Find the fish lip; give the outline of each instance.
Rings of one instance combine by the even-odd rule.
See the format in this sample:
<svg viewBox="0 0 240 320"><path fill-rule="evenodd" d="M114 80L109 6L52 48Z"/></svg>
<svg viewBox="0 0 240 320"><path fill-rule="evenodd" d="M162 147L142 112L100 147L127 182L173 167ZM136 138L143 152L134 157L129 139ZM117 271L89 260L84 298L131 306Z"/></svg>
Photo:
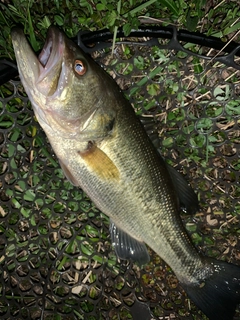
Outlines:
<svg viewBox="0 0 240 320"><path fill-rule="evenodd" d="M54 92L57 95L62 93L64 86L63 77L67 71L64 65L65 55L65 44L66 40L64 34L54 26L50 26L48 30L46 40L42 50L38 57L27 40L23 30L15 27L11 31L12 40L19 71L19 75L28 95L32 95L33 88L35 88L35 95L38 91L40 95L47 97L53 96ZM59 83L61 79L61 86Z"/></svg>
<svg viewBox="0 0 240 320"><path fill-rule="evenodd" d="M53 47L53 41L54 35L50 28L49 30L48 28L48 34L46 38L45 43L38 57L38 59L42 66L44 67L48 64L47 63L49 60Z"/></svg>
<svg viewBox="0 0 240 320"><path fill-rule="evenodd" d="M39 62L35 54L35 53L27 40L25 35L22 29L17 28L19 27L14 27L11 31L12 42L13 44L16 59L18 67L19 75L22 82L25 86L27 88L28 94L30 93L28 89L29 88L33 86L35 80L39 75L40 70L39 69Z"/></svg>
<svg viewBox="0 0 240 320"><path fill-rule="evenodd" d="M53 69L55 69L54 73L56 74L58 71L60 77L62 66L63 57L64 53L65 43L63 34L54 26L50 26L48 30L46 40L44 45L38 57L39 64L41 65L40 67L38 79L37 79L36 83L39 84L46 78L48 78L49 74L51 73Z"/></svg>
<svg viewBox="0 0 240 320"><path fill-rule="evenodd" d="M40 62L43 67L48 68L52 61L52 59L56 58L61 57L63 56L64 42L64 38L62 33L54 26L50 26L48 29L47 35L44 46L43 47L38 57L39 62Z"/></svg>

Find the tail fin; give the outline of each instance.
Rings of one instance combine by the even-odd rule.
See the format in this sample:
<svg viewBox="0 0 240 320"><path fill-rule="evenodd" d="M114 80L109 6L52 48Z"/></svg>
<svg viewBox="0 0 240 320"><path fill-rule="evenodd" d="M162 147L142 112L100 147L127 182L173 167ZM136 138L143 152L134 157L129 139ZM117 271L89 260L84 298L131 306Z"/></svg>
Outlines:
<svg viewBox="0 0 240 320"><path fill-rule="evenodd" d="M202 310L210 320L232 320L234 316L236 307L240 302L240 267L235 265L220 261L212 259L208 259L212 269L212 274L205 279L204 278L202 283L198 286L190 285L192 286L183 283L181 284L184 289L189 296L191 300L195 303L198 308Z"/></svg>

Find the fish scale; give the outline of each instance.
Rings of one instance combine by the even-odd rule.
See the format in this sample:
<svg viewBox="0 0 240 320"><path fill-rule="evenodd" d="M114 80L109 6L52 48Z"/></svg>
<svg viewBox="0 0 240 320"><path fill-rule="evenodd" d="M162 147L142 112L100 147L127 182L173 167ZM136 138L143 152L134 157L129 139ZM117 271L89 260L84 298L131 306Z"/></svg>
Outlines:
<svg viewBox="0 0 240 320"><path fill-rule="evenodd" d="M120 182L108 181L108 186L100 180L89 178L89 173L86 169L84 175L81 170L81 175L85 182L83 187L85 191L95 202L100 209L114 220L118 226L136 238L145 242L153 248L169 265L174 265L173 270L182 278L190 277L192 273L200 264L200 259L195 250L184 240L179 247L179 234L183 233L182 223L178 217L176 198L168 177L165 173L167 172L154 149L149 141L147 136L140 123L135 122L135 126L130 131L130 140L128 137L129 131L124 129L129 127L127 121L131 123L132 115L132 109L126 108L123 119L118 115L117 121L118 125L116 129L117 135L114 140L109 139L106 145L103 149L108 157L116 164L120 171ZM189 273L182 266L182 262L178 265L177 261L191 260ZM147 219L140 221L137 226L135 221L142 213L146 213ZM126 158L125 155L131 148L132 154ZM136 163L138 164L137 168L133 173L132 168L136 168ZM153 233L148 238L149 230ZM147 168L141 164L148 163ZM94 185L94 192L91 190ZM180 274L182 270L185 274ZM153 238L155 243L152 243Z"/></svg>
<svg viewBox="0 0 240 320"><path fill-rule="evenodd" d="M232 320L236 306L240 301L240 267L205 257L196 250L183 226L179 213L180 194L175 187L176 183L182 192L187 192L182 183L175 182L176 174L173 175L150 140L140 121L135 115L130 103L126 100L115 82L87 55L55 27L50 27L46 43L39 60L34 53L21 30L15 28L12 32L12 39L21 80L33 106L36 117L44 130L59 160L64 173L73 184L82 188L95 203L97 207L111 218L110 232L116 252L123 259L131 258L142 264L148 262L149 256L144 242L163 258L175 273L185 291L200 309L212 320Z"/></svg>

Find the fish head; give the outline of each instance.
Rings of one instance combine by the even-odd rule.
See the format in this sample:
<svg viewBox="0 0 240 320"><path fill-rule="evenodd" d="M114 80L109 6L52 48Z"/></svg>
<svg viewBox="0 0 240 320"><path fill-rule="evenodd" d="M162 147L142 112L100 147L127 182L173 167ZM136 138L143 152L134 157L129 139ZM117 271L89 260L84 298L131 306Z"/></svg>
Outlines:
<svg viewBox="0 0 240 320"><path fill-rule="evenodd" d="M80 132L85 130L94 119L94 115L99 114L98 110L101 109L100 113L102 118L106 117L108 119L113 117L114 110L103 102L107 95L106 88L109 86L107 77L102 75L103 71L99 66L72 41L56 27L52 26L48 30L46 41L44 46L38 57L35 53L28 42L22 30L14 28L11 33L13 45L19 70L20 79L33 106L35 114L45 131L51 130L66 137L76 135Z"/></svg>

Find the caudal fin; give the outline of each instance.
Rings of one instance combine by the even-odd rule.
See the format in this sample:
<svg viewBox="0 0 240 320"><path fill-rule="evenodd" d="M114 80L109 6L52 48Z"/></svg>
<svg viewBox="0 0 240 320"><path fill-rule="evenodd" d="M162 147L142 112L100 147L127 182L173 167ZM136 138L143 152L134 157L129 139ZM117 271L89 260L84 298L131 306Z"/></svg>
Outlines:
<svg viewBox="0 0 240 320"><path fill-rule="evenodd" d="M240 267L235 265L213 259L209 259L210 267L212 270L211 275L206 278L201 284L197 286L193 285L187 285L182 282L182 286L190 298L203 312L211 320L232 320L234 316L236 307L240 302Z"/></svg>

